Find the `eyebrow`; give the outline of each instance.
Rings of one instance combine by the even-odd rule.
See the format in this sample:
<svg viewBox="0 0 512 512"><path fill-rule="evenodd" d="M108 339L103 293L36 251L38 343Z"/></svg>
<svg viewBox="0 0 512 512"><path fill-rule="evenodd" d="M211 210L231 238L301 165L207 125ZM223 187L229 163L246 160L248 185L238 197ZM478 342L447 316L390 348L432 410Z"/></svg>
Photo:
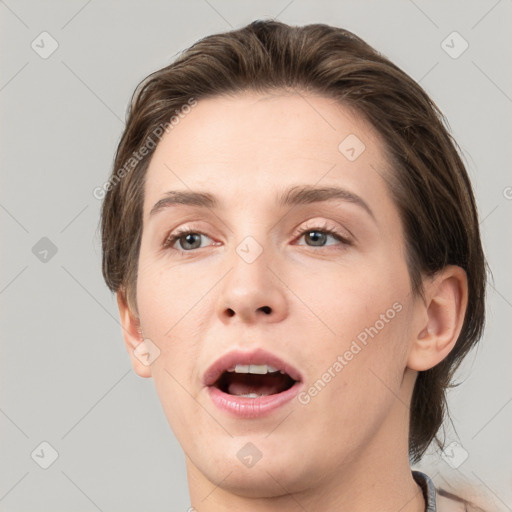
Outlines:
<svg viewBox="0 0 512 512"><path fill-rule="evenodd" d="M324 202L332 200L339 200L352 203L359 206L363 209L376 221L375 215L366 202L359 196L345 189L333 186L319 187L308 185L297 185L290 188L278 195L276 203L279 207L294 206ZM149 214L150 217L163 210L178 205L187 205L211 209L218 208L220 203L217 197L207 192L187 191L167 191L165 196L155 203Z"/></svg>

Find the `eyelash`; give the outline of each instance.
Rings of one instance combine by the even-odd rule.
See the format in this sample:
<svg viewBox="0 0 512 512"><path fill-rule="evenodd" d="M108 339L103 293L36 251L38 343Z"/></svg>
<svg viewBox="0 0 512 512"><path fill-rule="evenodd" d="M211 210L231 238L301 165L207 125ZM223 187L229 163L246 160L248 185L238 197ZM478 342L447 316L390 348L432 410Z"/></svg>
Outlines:
<svg viewBox="0 0 512 512"><path fill-rule="evenodd" d="M351 246L352 242L336 230L325 225L321 227L319 226L309 227L296 231L293 235L294 239L299 236L302 237L304 234L312 232L319 232L330 235L346 246ZM163 249L173 249L173 245L181 238L189 234L196 234L205 235L202 232L188 228L179 228L173 233L167 236L162 245ZM186 251L181 249L174 249L183 253L196 251L194 249ZM317 246L321 248L326 248L330 246ZM316 246L308 246L312 248Z"/></svg>

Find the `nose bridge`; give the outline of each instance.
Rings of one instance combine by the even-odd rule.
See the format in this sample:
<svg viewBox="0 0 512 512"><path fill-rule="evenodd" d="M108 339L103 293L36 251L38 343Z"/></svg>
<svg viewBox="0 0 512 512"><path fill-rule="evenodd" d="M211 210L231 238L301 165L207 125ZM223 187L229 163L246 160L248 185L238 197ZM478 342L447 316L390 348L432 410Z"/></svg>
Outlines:
<svg viewBox="0 0 512 512"><path fill-rule="evenodd" d="M276 261L272 253L272 241L267 238L265 234L266 228L256 230L247 230L241 236L241 241L234 246L229 258L230 271L223 282L221 296L219 302L220 309L219 314L225 319L236 315L246 322L254 321L260 317L274 319L281 318L285 313L285 298L280 281L274 274L277 270L272 268L272 261ZM246 227L250 223L245 223Z"/></svg>
<svg viewBox="0 0 512 512"><path fill-rule="evenodd" d="M265 290L268 292L270 288L269 279L271 272L268 267L269 256L272 249L268 240L262 240L262 235L258 236L258 241L254 235L247 235L235 246L230 259L230 265L232 269L230 273L231 286L245 294L251 291L254 293L261 292Z"/></svg>
<svg viewBox="0 0 512 512"><path fill-rule="evenodd" d="M250 205L242 206L237 212L234 225L235 227L232 233L234 249L232 256L232 264L239 268L243 269L247 266L253 266L256 262L255 268L260 272L269 258L269 254L272 250L272 241L269 237L269 226L266 224L267 220L263 215Z"/></svg>

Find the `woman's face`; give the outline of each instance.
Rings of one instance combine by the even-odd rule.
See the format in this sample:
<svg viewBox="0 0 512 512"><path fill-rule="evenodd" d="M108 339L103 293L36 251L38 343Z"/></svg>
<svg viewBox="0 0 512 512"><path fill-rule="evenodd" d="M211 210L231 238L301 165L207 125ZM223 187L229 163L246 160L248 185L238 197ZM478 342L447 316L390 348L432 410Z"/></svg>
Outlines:
<svg viewBox="0 0 512 512"><path fill-rule="evenodd" d="M272 496L336 479L349 465L376 457L384 447L406 451L410 393L415 379L407 366L414 310L400 218L383 177L389 172L377 134L364 120L333 100L313 95L244 93L235 97L218 97L200 101L158 144L147 172L136 299L143 332L161 351L149 368L167 419L185 453L189 478L211 480L220 492L229 491L248 496ZM258 350L269 352L297 372L291 390L278 392L292 383L285 374L253 375L229 372L214 386L204 385L208 368L223 356L237 350L239 358ZM199 200L155 205L172 192L210 194L218 204L201 205ZM338 187L338 194L295 193L304 187L311 189ZM271 394L263 398L235 397L239 393ZM195 232L167 242L178 230Z"/></svg>

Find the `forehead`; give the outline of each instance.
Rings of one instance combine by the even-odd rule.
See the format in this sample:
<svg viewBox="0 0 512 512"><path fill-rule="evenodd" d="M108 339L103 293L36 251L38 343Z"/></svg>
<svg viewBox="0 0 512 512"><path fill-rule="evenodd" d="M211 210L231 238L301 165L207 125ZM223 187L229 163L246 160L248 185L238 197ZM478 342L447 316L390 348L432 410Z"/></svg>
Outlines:
<svg viewBox="0 0 512 512"><path fill-rule="evenodd" d="M382 177L386 163L383 156L381 139L372 126L353 110L330 98L303 93L280 92L260 94L248 92L234 96L222 96L199 100L159 142L147 171L144 210L146 217L154 203L168 189L199 189L210 190L222 197L238 198L242 201L276 196L271 190L288 188L290 184L298 183L316 185L341 185L357 194L369 195L371 200L386 187Z"/></svg>

